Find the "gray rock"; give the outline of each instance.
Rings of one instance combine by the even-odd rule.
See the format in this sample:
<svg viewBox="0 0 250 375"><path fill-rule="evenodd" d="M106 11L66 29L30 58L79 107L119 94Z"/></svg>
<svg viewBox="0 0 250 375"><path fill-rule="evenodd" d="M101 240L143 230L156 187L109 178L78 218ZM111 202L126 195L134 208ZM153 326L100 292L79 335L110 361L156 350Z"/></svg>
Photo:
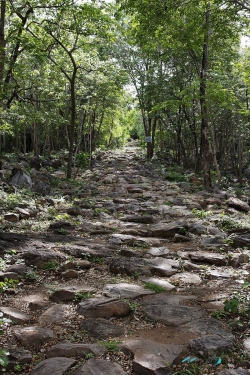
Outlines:
<svg viewBox="0 0 250 375"><path fill-rule="evenodd" d="M58 221L50 224L48 229L51 230L68 229L72 229L73 227L73 226L70 222L66 221Z"/></svg>
<svg viewBox="0 0 250 375"><path fill-rule="evenodd" d="M239 368L237 369L226 369L218 373L218 375L249 375L250 373L250 371L246 369Z"/></svg>
<svg viewBox="0 0 250 375"><path fill-rule="evenodd" d="M222 254L213 252L197 251L195 252L191 252L189 253L189 257L193 262L206 263L218 266L226 266L228 262L228 260L226 256Z"/></svg>
<svg viewBox="0 0 250 375"><path fill-rule="evenodd" d="M207 228L203 225L198 223L193 225L192 225L189 230L189 232L196 234L206 234L207 232Z"/></svg>
<svg viewBox="0 0 250 375"><path fill-rule="evenodd" d="M84 286L79 286L75 285L77 286L58 286L51 294L49 298L54 301L56 302L65 301L73 301L77 293L88 292L94 293L97 290L92 287Z"/></svg>
<svg viewBox="0 0 250 375"><path fill-rule="evenodd" d="M104 346L96 344L88 344L76 343L66 342L62 342L55 345L48 349L47 354L47 358L56 357L80 357L78 356L85 357L87 353L88 354L90 353L96 356L100 356L104 354L105 350Z"/></svg>
<svg viewBox="0 0 250 375"><path fill-rule="evenodd" d="M177 286L173 285L167 281L161 279L150 277L152 278L147 278L142 280L146 283L154 284L163 288L167 291L175 289L176 287Z"/></svg>
<svg viewBox="0 0 250 375"><path fill-rule="evenodd" d="M168 325L177 326L183 325L188 323L191 321L196 321L200 319L204 316L205 312L201 309L192 307L182 306L179 304L195 298L191 296L174 296L168 295L161 293L163 294L144 297L142 301L143 310L147 317L152 320Z"/></svg>
<svg viewBox="0 0 250 375"><path fill-rule="evenodd" d="M43 308L48 305L49 301L47 296L42 294L36 294L34 295L29 295L23 299L28 303L28 305L29 309L34 310L38 310Z"/></svg>
<svg viewBox="0 0 250 375"><path fill-rule="evenodd" d="M160 257L165 257L169 255L170 251L169 249L165 247L161 247L157 248L155 247L153 247L147 251L147 254L149 254L153 256Z"/></svg>
<svg viewBox="0 0 250 375"><path fill-rule="evenodd" d="M248 204L245 202L239 199L234 197L230 197L226 202L229 207L232 207L236 209L237 210L245 212L249 212L250 208Z"/></svg>
<svg viewBox="0 0 250 375"><path fill-rule="evenodd" d="M201 240L200 243L204 248L209 249L220 248L224 246L222 239L215 237L206 237Z"/></svg>
<svg viewBox="0 0 250 375"><path fill-rule="evenodd" d="M130 313L130 309L129 304L119 299L115 299L103 297L98 298L91 298L87 299L79 304L77 310L78 313L86 317L97 318L108 318L114 316L120 317L128 315Z"/></svg>
<svg viewBox="0 0 250 375"><path fill-rule="evenodd" d="M234 344L233 341L227 338L220 337L219 335L209 335L198 338L190 340L190 347L197 353L198 353L204 357L207 357L216 355L221 354L226 351L233 348Z"/></svg>
<svg viewBox="0 0 250 375"><path fill-rule="evenodd" d="M187 351L187 347L180 345L163 344L149 341L145 340L130 340L125 342L125 346L124 350L129 352L133 354L133 369L135 373L142 375L158 375L162 374L167 375L171 375L172 373L170 365L179 363Z"/></svg>
<svg viewBox="0 0 250 375"><path fill-rule="evenodd" d="M50 358L43 361L37 364L34 368L30 375L46 375L50 374L57 375L65 375L76 363L77 365L77 361L74 360L69 358L59 357L53 357L55 358Z"/></svg>
<svg viewBox="0 0 250 375"><path fill-rule="evenodd" d="M176 274L172 276L171 275L170 281L174 283L189 284L194 284L198 285L202 283L202 280L200 276L193 273L183 272L181 273Z"/></svg>
<svg viewBox="0 0 250 375"><path fill-rule="evenodd" d="M114 274L125 274L131 276L140 275L150 275L150 265L147 261L142 258L132 257L134 258L113 258L110 263L109 268L110 272Z"/></svg>
<svg viewBox="0 0 250 375"><path fill-rule="evenodd" d="M51 190L50 186L49 186L42 181L38 179L39 180L35 180L33 186L33 191L39 194L46 195L47 195L51 194Z"/></svg>
<svg viewBox="0 0 250 375"><path fill-rule="evenodd" d="M17 213L8 213L4 214L4 220L11 222L15 222L19 221L20 215Z"/></svg>
<svg viewBox="0 0 250 375"><path fill-rule="evenodd" d="M109 297L116 298L125 298L132 299L140 297L144 295L149 295L155 293L151 291L146 289L141 286L133 284L121 283L118 284L110 284L106 285L103 291L103 294Z"/></svg>
<svg viewBox="0 0 250 375"><path fill-rule="evenodd" d="M14 323L19 324L25 324L29 322L32 318L32 316L25 313L15 308L9 307L0 307L0 311L3 313L4 317L6 317L12 320Z"/></svg>
<svg viewBox="0 0 250 375"><path fill-rule="evenodd" d="M151 227L150 230L152 234L153 237L168 238L174 237L175 234L180 234L180 233L184 228L184 230L188 230L188 226L187 222L175 222L173 223L160 223L156 225Z"/></svg>
<svg viewBox="0 0 250 375"><path fill-rule="evenodd" d="M20 254L20 258L24 259L26 265L31 266L35 266L39 268L42 268L46 262L50 261L64 261L67 257L60 252L55 250L51 250L47 248L34 248L26 249L24 248Z"/></svg>
<svg viewBox="0 0 250 375"><path fill-rule="evenodd" d="M18 187L26 186L31 187L32 187L32 182L31 178L29 174L23 171L19 171L12 177L11 184Z"/></svg>
<svg viewBox="0 0 250 375"><path fill-rule="evenodd" d="M10 280L14 280L19 281L20 279L20 275L19 275L15 272L11 271L5 272L1 272L0 270L0 281L4 281L5 279Z"/></svg>
<svg viewBox="0 0 250 375"><path fill-rule="evenodd" d="M124 375L128 374L121 368L121 366L116 363L110 362L104 360L98 359L89 359L84 365L79 368L74 372L70 375Z"/></svg>
<svg viewBox="0 0 250 375"><path fill-rule="evenodd" d="M38 326L31 326L33 327L15 328L13 330L14 335L24 348L36 347L40 347L41 346L46 342L53 338L53 331L47 328L42 328Z"/></svg>
<svg viewBox="0 0 250 375"><path fill-rule="evenodd" d="M27 350L20 348L13 348L8 350L9 352L8 358L9 362L7 368L7 370L14 370L14 368L17 363L21 365L25 365L26 364L31 363L32 359L32 353L28 350Z"/></svg>
<svg viewBox="0 0 250 375"><path fill-rule="evenodd" d="M24 276L28 270L28 267L24 264L16 264L12 265L6 268L6 272L13 272L19 275Z"/></svg>
<svg viewBox="0 0 250 375"><path fill-rule="evenodd" d="M104 320L106 319L85 319L87 320L83 320L80 324L80 329L82 330L86 330L90 336L92 336L96 338L103 339L113 337L117 337L122 336L125 334L125 330L124 326L119 325L110 323L111 322Z"/></svg>
<svg viewBox="0 0 250 375"><path fill-rule="evenodd" d="M59 324L64 324L69 315L69 309L68 305L64 305L60 304L61 305L56 304L58 305L55 305L46 310L39 318L39 323L42 325Z"/></svg>

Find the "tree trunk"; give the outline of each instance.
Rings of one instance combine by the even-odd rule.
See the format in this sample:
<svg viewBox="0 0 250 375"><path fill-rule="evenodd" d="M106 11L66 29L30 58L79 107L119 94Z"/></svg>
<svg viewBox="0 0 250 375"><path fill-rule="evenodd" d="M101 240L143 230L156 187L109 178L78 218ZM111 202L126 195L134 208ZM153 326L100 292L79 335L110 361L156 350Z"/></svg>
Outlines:
<svg viewBox="0 0 250 375"><path fill-rule="evenodd" d="M77 71L77 67L74 67L72 78L70 82L70 86L71 106L71 115L69 131L69 149L68 160L67 173L67 177L69 180L72 176L72 168L73 156L74 142L75 130L76 110L76 104L75 87L75 83Z"/></svg>
<svg viewBox="0 0 250 375"><path fill-rule="evenodd" d="M206 97L206 77L208 61L209 24L210 13L210 9L207 9L206 14L206 28L204 34L203 54L202 59L202 63L200 77L200 97L201 119L201 132L200 155L200 161L202 165L203 169L204 177L204 188L211 188L211 177L210 173L211 163L211 155L210 151L211 149L209 140L208 129L208 115Z"/></svg>
<svg viewBox="0 0 250 375"><path fill-rule="evenodd" d="M2 89L1 91L3 81L4 71L5 50L5 18L6 6L6 2L5 0L1 0L0 21L0 96L2 93ZM0 97L1 99L1 95Z"/></svg>

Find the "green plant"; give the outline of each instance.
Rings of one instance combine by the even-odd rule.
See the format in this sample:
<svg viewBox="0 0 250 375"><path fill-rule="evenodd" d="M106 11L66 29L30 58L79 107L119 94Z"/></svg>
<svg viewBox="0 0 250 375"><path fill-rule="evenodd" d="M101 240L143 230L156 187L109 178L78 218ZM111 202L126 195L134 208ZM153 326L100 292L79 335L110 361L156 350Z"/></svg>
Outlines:
<svg viewBox="0 0 250 375"><path fill-rule="evenodd" d="M92 260L93 260L94 263L101 265L104 263L105 259L102 257L98 256L94 256Z"/></svg>
<svg viewBox="0 0 250 375"><path fill-rule="evenodd" d="M15 288L17 283L18 283L18 280L9 279L5 278L3 282L2 280L0 283L0 293L5 291L10 288Z"/></svg>
<svg viewBox="0 0 250 375"><path fill-rule="evenodd" d="M45 263L44 264L42 268L45 270L50 271L55 270L59 267L59 263L55 261L49 261Z"/></svg>
<svg viewBox="0 0 250 375"><path fill-rule="evenodd" d="M139 309L140 305L140 303L135 301L131 301L127 299L124 299L124 303L125 301L129 306L131 311L134 313Z"/></svg>
<svg viewBox="0 0 250 375"><path fill-rule="evenodd" d="M76 303L77 303L85 299L92 298L94 297L94 294L90 292L77 292L75 295L73 302Z"/></svg>
<svg viewBox="0 0 250 375"><path fill-rule="evenodd" d="M67 235L68 233L68 231L63 228L61 228L57 230L58 233L62 235Z"/></svg>
<svg viewBox="0 0 250 375"><path fill-rule="evenodd" d="M193 207L192 212L196 218L203 219L204 219L212 214L212 211L199 210L195 208L194 209Z"/></svg>
<svg viewBox="0 0 250 375"><path fill-rule="evenodd" d="M89 164L90 156L88 153L81 152L77 154L75 158L76 166L79 168L87 168Z"/></svg>
<svg viewBox="0 0 250 375"><path fill-rule="evenodd" d="M182 235L186 235L187 231L187 229L183 227L180 227L178 231L179 234Z"/></svg>
<svg viewBox="0 0 250 375"><path fill-rule="evenodd" d="M14 371L17 372L22 372L24 370L24 366L17 362L14 367Z"/></svg>
<svg viewBox="0 0 250 375"><path fill-rule="evenodd" d="M234 298L230 300L226 300L224 303L224 310L226 313L229 312L233 314L238 314L239 312L239 307L240 303L238 299Z"/></svg>
<svg viewBox="0 0 250 375"><path fill-rule="evenodd" d="M29 281L35 281L39 279L39 276L36 270L32 269L30 270L28 270L25 274L25 279Z"/></svg>
<svg viewBox="0 0 250 375"><path fill-rule="evenodd" d="M166 292L166 289L163 287L159 285L152 283L145 283L144 286L145 288L155 292L158 293Z"/></svg>
<svg viewBox="0 0 250 375"><path fill-rule="evenodd" d="M10 355L9 351L4 349L0 349L0 365L3 369L0 370L3 372L5 372L9 362L8 357Z"/></svg>
<svg viewBox="0 0 250 375"><path fill-rule="evenodd" d="M239 220L238 220L226 215L223 215L220 220L218 224L218 226L222 229L227 231L228 230L244 229L249 229L249 225Z"/></svg>
<svg viewBox="0 0 250 375"><path fill-rule="evenodd" d="M66 213L62 214L59 214L55 216L55 219L60 221L61 220L69 220L70 219L70 215Z"/></svg>
<svg viewBox="0 0 250 375"><path fill-rule="evenodd" d="M85 358L87 360L93 358L94 358L94 353L86 353Z"/></svg>
<svg viewBox="0 0 250 375"><path fill-rule="evenodd" d="M100 344L106 348L108 352L115 352L119 351L119 345L118 347L119 341L115 340L103 340L99 342Z"/></svg>

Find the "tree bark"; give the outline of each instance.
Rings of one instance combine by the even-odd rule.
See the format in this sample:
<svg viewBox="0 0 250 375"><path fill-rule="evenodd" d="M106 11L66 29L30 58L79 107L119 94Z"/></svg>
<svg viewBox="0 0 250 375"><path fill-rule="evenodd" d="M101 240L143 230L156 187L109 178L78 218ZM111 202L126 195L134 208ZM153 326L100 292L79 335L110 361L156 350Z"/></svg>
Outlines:
<svg viewBox="0 0 250 375"><path fill-rule="evenodd" d="M6 2L5 0L1 0L0 21L0 95L1 93L1 89L3 81L4 71L5 50L5 18L6 6Z"/></svg>

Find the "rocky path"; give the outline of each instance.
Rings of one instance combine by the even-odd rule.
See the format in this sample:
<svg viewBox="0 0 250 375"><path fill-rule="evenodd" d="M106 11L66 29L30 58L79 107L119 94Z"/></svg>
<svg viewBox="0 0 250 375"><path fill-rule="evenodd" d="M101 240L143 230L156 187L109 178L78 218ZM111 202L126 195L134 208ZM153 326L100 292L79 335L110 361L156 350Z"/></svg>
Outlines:
<svg viewBox="0 0 250 375"><path fill-rule="evenodd" d="M9 350L7 374L62 375L136 375L202 374L239 375L249 374L247 357L250 345L247 335L243 335L240 342L228 325L213 317L212 313L223 309L225 300L241 289L249 274L249 241L248 213L250 208L244 198L238 199L221 190L210 193L200 190L195 179L188 183L177 183L166 180L155 166L144 161L136 144L131 142L122 152L103 152L92 171L88 171L82 179L85 184L74 197L66 190L64 197L67 203L61 213L61 220L55 220L52 208L50 222L45 233L38 234L0 233L0 255L3 260L0 281L17 280L17 285L11 281L0 295L1 301L0 310L4 317L11 319L11 323L4 323L0 349ZM232 354L236 351L236 341L245 355L245 363L239 363ZM49 200L43 199L43 205L52 205L53 195ZM202 372L197 372L199 367L203 368Z"/></svg>

